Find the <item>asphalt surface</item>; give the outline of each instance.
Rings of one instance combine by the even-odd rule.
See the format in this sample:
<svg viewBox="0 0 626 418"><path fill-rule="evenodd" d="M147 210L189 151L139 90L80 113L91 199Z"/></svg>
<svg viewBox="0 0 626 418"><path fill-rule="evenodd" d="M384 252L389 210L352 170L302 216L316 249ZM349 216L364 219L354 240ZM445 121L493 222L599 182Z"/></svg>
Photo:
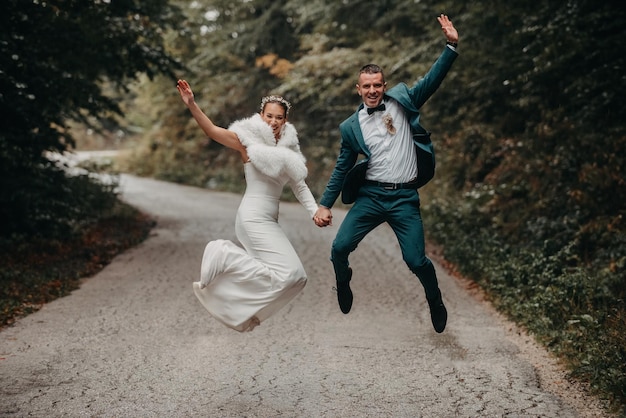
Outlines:
<svg viewBox="0 0 626 418"><path fill-rule="evenodd" d="M212 319L196 299L190 283L198 279L201 258L205 243L216 238L234 239L234 219L240 196L123 175L122 180L123 199L152 215L158 223L147 241L121 255L96 276L85 279L81 288L0 332L0 417L563 417L605 416L597 401L585 395L566 375L549 355L473 293L464 282L447 274L439 264L435 264L449 315L448 327L442 335L433 331L422 288L403 263L393 233L384 225L368 236L352 256L354 303L351 314L343 315L337 305L329 249L344 211L334 210L335 226L318 229L298 203L282 203L280 221L300 255L309 277L306 288L288 306L250 333L236 333Z"/></svg>

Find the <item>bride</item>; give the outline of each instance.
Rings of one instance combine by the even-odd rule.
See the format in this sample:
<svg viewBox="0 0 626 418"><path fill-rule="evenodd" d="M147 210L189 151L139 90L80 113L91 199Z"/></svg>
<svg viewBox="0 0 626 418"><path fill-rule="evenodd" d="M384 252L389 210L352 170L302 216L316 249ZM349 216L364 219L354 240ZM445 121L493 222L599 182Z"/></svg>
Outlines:
<svg viewBox="0 0 626 418"><path fill-rule="evenodd" d="M284 185L289 184L295 195L318 225L324 221L313 218L318 206L305 181L307 170L304 157L300 151L297 133L293 125L286 121L291 105L280 96L267 96L262 99L260 113L233 123L226 129L215 125L204 113L195 102L192 90L186 80L178 80L177 87L183 101L200 127L208 137L239 152L243 163L247 187L237 212L235 228L237 237L243 248L228 240L219 239L209 242L205 248L201 266L200 281L192 283L197 297L210 314L225 325L240 332L250 331L284 306L302 290L306 283L306 273L298 256L278 223L279 200Z"/></svg>

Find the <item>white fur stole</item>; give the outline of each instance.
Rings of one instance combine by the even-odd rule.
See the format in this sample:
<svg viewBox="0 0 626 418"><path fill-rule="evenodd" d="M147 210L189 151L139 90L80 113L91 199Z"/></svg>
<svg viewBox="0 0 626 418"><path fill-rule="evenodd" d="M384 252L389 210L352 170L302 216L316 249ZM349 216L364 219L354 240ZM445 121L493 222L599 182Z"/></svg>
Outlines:
<svg viewBox="0 0 626 418"><path fill-rule="evenodd" d="M284 173L295 182L305 179L307 175L306 160L300 150L298 138L295 127L287 121L283 127L280 139L277 144L271 127L262 119L261 115L257 113L250 117L236 121L230 125L228 129L236 133L240 141L246 148L251 163L260 171L266 175L275 178Z"/></svg>

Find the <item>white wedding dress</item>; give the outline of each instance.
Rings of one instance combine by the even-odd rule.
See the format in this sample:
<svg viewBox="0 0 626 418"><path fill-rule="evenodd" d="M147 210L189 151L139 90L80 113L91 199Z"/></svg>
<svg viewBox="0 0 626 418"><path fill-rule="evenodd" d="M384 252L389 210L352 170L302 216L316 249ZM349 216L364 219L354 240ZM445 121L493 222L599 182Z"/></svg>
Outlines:
<svg viewBox="0 0 626 418"><path fill-rule="evenodd" d="M194 292L199 300L212 316L227 326L241 332L250 331L284 306L304 288L307 279L305 270L296 252L278 222L279 201L284 185L289 183L295 195L312 217L317 209L317 204L304 180L294 181L285 175L273 177L265 174L249 162L244 165L247 187L236 216L236 234L243 248L228 240L217 240L207 243L202 260L200 281L193 283Z"/></svg>

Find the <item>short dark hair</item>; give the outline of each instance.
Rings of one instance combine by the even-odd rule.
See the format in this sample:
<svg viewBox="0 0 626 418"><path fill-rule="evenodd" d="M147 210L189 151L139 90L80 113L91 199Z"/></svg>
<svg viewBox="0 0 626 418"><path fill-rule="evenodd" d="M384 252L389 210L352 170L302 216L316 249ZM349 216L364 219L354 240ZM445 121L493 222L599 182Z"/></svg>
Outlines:
<svg viewBox="0 0 626 418"><path fill-rule="evenodd" d="M384 75L383 71L381 67L375 64L370 63L363 66L359 71L359 76L364 73L369 74L375 74L380 73L383 77L383 82L384 80Z"/></svg>

